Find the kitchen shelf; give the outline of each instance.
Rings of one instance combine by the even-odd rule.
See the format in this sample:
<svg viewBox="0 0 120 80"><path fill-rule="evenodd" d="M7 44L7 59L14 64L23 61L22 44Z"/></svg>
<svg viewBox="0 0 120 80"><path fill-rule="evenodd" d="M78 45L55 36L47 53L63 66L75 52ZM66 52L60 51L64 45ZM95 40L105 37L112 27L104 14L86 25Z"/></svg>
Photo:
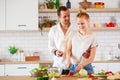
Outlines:
<svg viewBox="0 0 120 80"><path fill-rule="evenodd" d="M98 9L94 8L90 8L86 10L89 12L120 12L120 8L106 8ZM54 13L58 10L56 9L39 9L39 12L42 13L49 13L47 12L51 13ZM80 10L78 9L70 9L71 12L78 12Z"/></svg>
<svg viewBox="0 0 120 80"><path fill-rule="evenodd" d="M120 27L102 27L98 28L92 28L90 29L94 31L95 30L120 30Z"/></svg>
<svg viewBox="0 0 120 80"><path fill-rule="evenodd" d="M100 60L98 61L93 61L93 63L120 63L120 60Z"/></svg>
<svg viewBox="0 0 120 80"><path fill-rule="evenodd" d="M120 27L100 27L98 28L89 28L93 31L98 31L109 30L113 31L114 30L120 30ZM49 31L51 29L49 28L45 28L42 30L38 30L41 31Z"/></svg>

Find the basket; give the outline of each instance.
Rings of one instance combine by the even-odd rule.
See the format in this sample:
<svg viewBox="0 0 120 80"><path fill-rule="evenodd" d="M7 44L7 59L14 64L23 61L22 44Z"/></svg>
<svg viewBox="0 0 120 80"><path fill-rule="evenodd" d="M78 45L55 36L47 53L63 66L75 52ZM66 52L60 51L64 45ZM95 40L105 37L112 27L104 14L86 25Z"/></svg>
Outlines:
<svg viewBox="0 0 120 80"><path fill-rule="evenodd" d="M79 3L82 7L83 8L85 9L90 8L92 3L91 2L87 2L87 0L84 0L84 2L79 2Z"/></svg>
<svg viewBox="0 0 120 80"><path fill-rule="evenodd" d="M47 74L47 72L31 72L32 77L41 77Z"/></svg>

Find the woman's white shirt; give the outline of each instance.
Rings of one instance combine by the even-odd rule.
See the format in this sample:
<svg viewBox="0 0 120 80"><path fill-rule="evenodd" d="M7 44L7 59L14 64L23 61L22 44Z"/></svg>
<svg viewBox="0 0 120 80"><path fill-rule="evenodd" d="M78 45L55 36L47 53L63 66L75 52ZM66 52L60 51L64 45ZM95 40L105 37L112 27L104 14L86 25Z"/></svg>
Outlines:
<svg viewBox="0 0 120 80"><path fill-rule="evenodd" d="M78 31L74 31L73 34L74 34L71 39L72 41L72 59L71 57L72 64L77 64L81 62L82 54L92 47L94 47L98 45L94 35L93 34L87 35L84 36L79 33Z"/></svg>

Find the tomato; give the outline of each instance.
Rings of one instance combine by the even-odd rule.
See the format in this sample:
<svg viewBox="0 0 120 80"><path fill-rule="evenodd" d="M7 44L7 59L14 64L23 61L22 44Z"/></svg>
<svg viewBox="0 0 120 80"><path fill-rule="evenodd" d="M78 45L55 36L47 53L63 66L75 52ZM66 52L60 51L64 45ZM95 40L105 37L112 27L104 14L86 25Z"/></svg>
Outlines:
<svg viewBox="0 0 120 80"><path fill-rule="evenodd" d="M69 76L73 76L73 72L69 72L68 76L69 74Z"/></svg>

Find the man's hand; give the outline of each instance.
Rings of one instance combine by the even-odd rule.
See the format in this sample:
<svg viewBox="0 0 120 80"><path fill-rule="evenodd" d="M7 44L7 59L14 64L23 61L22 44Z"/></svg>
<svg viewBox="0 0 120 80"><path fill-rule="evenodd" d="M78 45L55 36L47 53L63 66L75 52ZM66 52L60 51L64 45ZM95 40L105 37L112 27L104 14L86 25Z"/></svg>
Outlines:
<svg viewBox="0 0 120 80"><path fill-rule="evenodd" d="M63 52L62 51L58 51L57 49L56 54L56 56L61 57L63 56Z"/></svg>
<svg viewBox="0 0 120 80"><path fill-rule="evenodd" d="M83 65L82 64L78 64L78 65L75 69L76 72L79 72L83 67Z"/></svg>

